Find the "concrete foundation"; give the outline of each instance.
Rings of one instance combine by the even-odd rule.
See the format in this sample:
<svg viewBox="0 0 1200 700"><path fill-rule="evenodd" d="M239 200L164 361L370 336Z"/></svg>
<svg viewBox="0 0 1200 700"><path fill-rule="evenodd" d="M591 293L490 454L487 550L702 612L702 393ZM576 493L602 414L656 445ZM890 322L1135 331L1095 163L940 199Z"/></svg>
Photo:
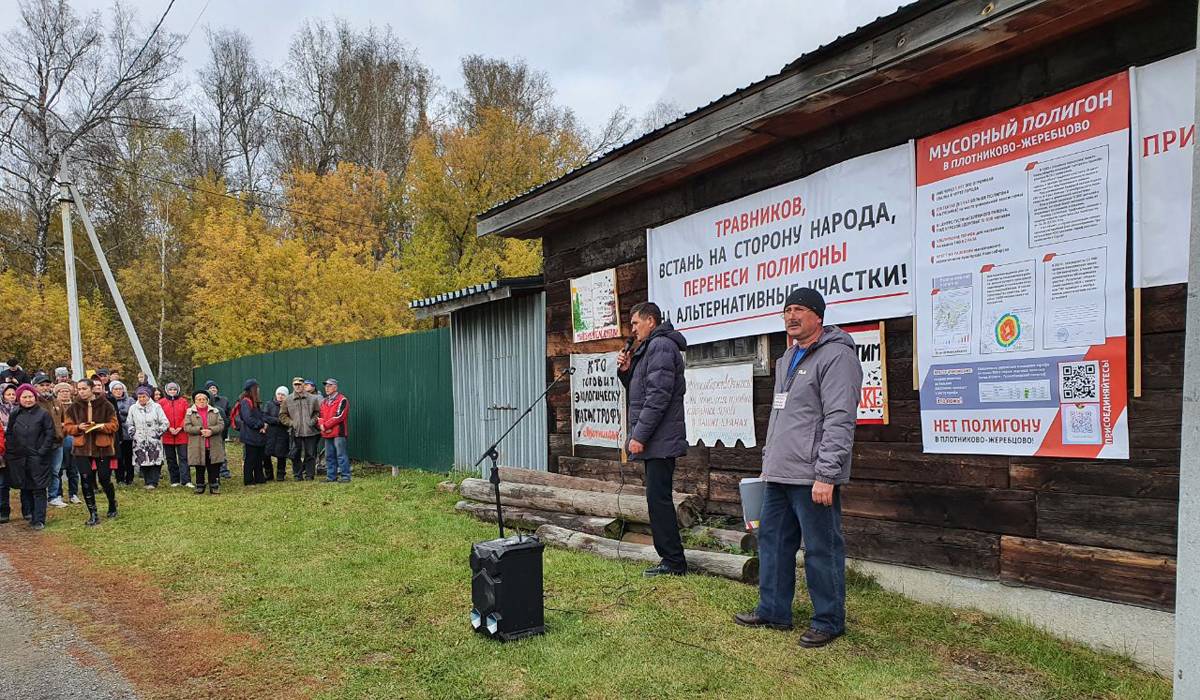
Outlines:
<svg viewBox="0 0 1200 700"><path fill-rule="evenodd" d="M1090 599L1046 590L1004 585L1000 582L976 579L894 565L852 559L848 564L858 571L871 576L884 588L921 602L960 608L968 608L1025 622L1059 637L1082 643L1095 649L1127 655L1147 669L1164 676L1171 676L1174 650L1174 614L1140 607Z"/></svg>

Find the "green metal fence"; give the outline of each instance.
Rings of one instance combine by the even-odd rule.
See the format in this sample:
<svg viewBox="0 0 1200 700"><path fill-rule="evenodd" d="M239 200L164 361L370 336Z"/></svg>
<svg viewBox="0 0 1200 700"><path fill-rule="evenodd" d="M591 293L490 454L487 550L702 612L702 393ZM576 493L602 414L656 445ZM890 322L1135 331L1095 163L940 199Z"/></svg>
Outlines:
<svg viewBox="0 0 1200 700"><path fill-rule="evenodd" d="M453 460L453 417L449 328L320 347L304 348L247 356L193 369L193 386L199 387L209 380L216 381L222 394L234 399L248 377L259 380L262 400L269 400L277 386L290 387L291 378L298 376L317 381L319 393L326 378L334 377L351 403L349 449L352 458L378 463L443 471L449 470Z"/></svg>

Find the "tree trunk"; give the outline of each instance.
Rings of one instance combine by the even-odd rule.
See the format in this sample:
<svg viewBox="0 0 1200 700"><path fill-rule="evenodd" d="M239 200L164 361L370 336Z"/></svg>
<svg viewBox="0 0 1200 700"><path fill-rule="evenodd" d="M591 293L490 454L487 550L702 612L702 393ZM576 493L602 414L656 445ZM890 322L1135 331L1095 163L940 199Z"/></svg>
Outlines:
<svg viewBox="0 0 1200 700"><path fill-rule="evenodd" d="M521 483L502 483L500 487L501 502L506 505L576 514L620 518L636 522L649 523L648 507L644 498ZM460 486L460 492L464 497L481 502L492 502L495 498L492 485L484 479L465 479ZM681 527L687 527L695 523L697 518L696 512L688 503L676 504L676 516Z"/></svg>
<svg viewBox="0 0 1200 700"><path fill-rule="evenodd" d="M535 530L542 525L551 524L573 530L606 538L617 538L621 533L621 519L593 516L579 515L522 508L504 508L503 514L506 527ZM456 510L467 513L481 521L496 523L495 505L470 501L459 501L456 505Z"/></svg>
<svg viewBox="0 0 1200 700"><path fill-rule="evenodd" d="M536 535L542 542L577 551L593 553L604 558L657 563L661 560L653 546L614 541L552 525L544 525L538 528ZM689 571L721 577L745 583L756 583L758 579L758 558L743 555L697 550L686 550L685 554Z"/></svg>
<svg viewBox="0 0 1200 700"><path fill-rule="evenodd" d="M501 467L499 471L502 482L529 484L613 494L619 493L623 496L644 498L646 493L645 487L638 484L628 483L624 485L608 481L577 477L547 472L509 467ZM703 508L703 500L699 495L673 492L673 501L677 507L685 504L699 513Z"/></svg>

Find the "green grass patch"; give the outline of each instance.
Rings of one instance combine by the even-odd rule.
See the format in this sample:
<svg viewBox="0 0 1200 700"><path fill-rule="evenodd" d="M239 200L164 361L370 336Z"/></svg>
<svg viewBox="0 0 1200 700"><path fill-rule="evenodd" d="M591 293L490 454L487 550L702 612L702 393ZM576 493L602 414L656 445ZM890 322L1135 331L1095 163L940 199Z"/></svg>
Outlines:
<svg viewBox="0 0 1200 700"><path fill-rule="evenodd" d="M219 496L198 496L181 489L120 489L121 517L96 529L82 528L82 518L56 517L49 529L64 534L105 566L140 570L173 594L213 598L232 627L254 633L266 643L265 658L285 658L305 674L339 679L326 698L782 698L1169 698L1170 682L1138 670L1130 661L1065 643L1027 626L982 615L915 603L882 589L869 578L851 575L848 585L848 635L830 647L814 651L800 649L796 633L749 630L733 625L731 615L755 606L755 587L703 576L642 580L639 567L547 548L545 559L547 635L502 646L470 632L469 546L495 536L494 528L452 511L456 497L433 489L444 476L404 470L399 477L357 473L352 484L290 482L245 488L236 477ZM808 619L807 599L802 589L797 595L796 620Z"/></svg>

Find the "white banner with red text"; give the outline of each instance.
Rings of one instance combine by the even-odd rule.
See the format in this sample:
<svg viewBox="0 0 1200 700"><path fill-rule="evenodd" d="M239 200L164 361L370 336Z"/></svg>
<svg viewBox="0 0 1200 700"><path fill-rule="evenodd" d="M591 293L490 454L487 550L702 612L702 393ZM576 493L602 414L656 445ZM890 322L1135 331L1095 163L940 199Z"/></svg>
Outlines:
<svg viewBox="0 0 1200 700"><path fill-rule="evenodd" d="M1195 51L1191 50L1146 66L1130 68L1131 86L1134 98L1132 115L1133 143L1133 285L1140 288L1188 282L1188 255L1191 214L1192 157L1195 138Z"/></svg>
<svg viewBox="0 0 1200 700"><path fill-rule="evenodd" d="M809 176L705 210L647 231L648 296L691 344L781 331L780 315L788 293L796 287L811 287L821 292L827 302L826 323L835 324L912 315L911 282L913 219L913 152L911 143L841 162Z"/></svg>
<svg viewBox="0 0 1200 700"><path fill-rule="evenodd" d="M1128 74L1123 73L923 139L917 143L916 314L922 431L925 452L1108 458L1128 458L1125 314L1125 283L1130 101Z"/></svg>

